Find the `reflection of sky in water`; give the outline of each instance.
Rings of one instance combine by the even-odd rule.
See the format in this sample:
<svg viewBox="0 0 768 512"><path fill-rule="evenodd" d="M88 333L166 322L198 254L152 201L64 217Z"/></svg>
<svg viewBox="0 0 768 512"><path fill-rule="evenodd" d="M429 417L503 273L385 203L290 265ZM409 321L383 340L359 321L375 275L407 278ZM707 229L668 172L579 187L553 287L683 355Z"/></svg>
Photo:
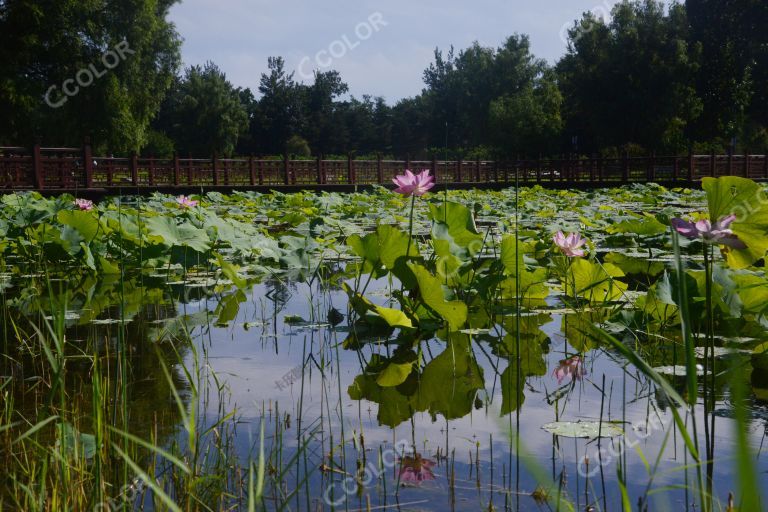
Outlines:
<svg viewBox="0 0 768 512"><path fill-rule="evenodd" d="M273 322L274 304L267 298L268 286L257 285L242 305L235 321L227 327L213 327L199 337L200 329L194 329L198 345L205 347L210 367L228 384L230 409L236 407L241 418L236 444L244 457L258 440L259 420L264 410L291 414L291 427L283 433L283 442L289 451L296 449L298 408L302 404L302 428L319 425L321 413L324 448L311 450L311 464L316 469L323 461L319 453L328 451L328 435L332 429L335 443L340 437L342 417L346 438L363 433L370 461L381 444L414 439L423 456L432 458L439 448L444 453L455 450L457 510L476 510L487 505L487 492L491 474L491 437L493 441L493 485L511 487L510 502L514 507L517 460L510 455L510 435L519 419L521 451L530 455L536 468L554 480L565 479L571 499L583 509L597 499L602 508L603 484L609 509L620 503L616 456L599 472L586 481L576 470L586 454L596 466L598 442L560 438L553 449L553 436L540 427L557 420L555 406L547 403L547 396L559 388L552 372L561 360L576 353L566 345L561 331L562 317L556 314L542 329L550 338L545 377L527 377L521 414L500 415L502 396L494 365L502 372L508 362L497 358L486 345L484 352L475 347L475 356L484 373L486 392L493 394L489 403L461 418L447 422L440 414L433 420L428 412L416 412L413 422L405 421L394 429L378 426L376 403L350 400L347 390L357 375L362 373L365 364L355 351L335 347L347 336L342 323L339 331L288 326L282 320L288 314L310 319L314 315L322 323L331 304L346 314L346 294L339 290L310 294L307 284L291 285L289 300L277 313L276 336ZM648 475L638 449L653 466L668 430L673 429L654 479L654 488L684 483L684 473L675 469L691 461L684 458L683 440L673 426L672 414L660 407L648 381L630 367L626 373L617 355L597 349L585 357L586 374L558 404L560 421L596 421L600 419L602 378L605 374L606 392L603 415L606 420L626 422L626 439L638 442L636 448L626 448L625 470L632 503L645 491ZM734 454L732 420L718 416L716 434L715 495L724 502L730 490L737 490L731 458ZM450 505L446 465L444 461L435 468L436 480L418 488L400 489L400 503L430 500L413 506L434 511ZM326 373L324 381L317 366L305 375L303 398L301 376L288 386L283 379L300 367L304 352L314 355L313 365L325 357ZM653 510L680 510L685 496L683 491L667 491L655 496ZM525 461L521 461L520 491L527 494L537 488ZM757 451L765 429L763 420L754 421L750 440ZM370 284L367 297L382 305L387 299L376 291L386 287L386 282ZM475 470L470 477L470 452L473 461L477 450L480 456L480 474L482 493L478 494ZM187 313L216 307L215 301L186 304ZM370 487L372 504L383 504L381 488ZM320 473L316 470L312 488L319 494L327 484L320 481ZM536 508L530 496L520 495L521 509ZM656 414L663 429L648 428L646 419ZM764 484L768 464L759 456L760 482ZM428 342L435 357L445 345L443 341ZM498 509L504 507L504 494L496 492L493 502ZM354 468L355 451L347 444L348 466ZM215 392L209 396L209 412L217 409ZM618 442L604 439L601 447L618 446ZM355 498L348 504L352 508L366 503ZM703 452L703 417L698 417ZM394 486L389 482L387 503L391 502ZM366 347L362 353L369 357L372 349ZM691 470L688 482L696 478Z"/></svg>

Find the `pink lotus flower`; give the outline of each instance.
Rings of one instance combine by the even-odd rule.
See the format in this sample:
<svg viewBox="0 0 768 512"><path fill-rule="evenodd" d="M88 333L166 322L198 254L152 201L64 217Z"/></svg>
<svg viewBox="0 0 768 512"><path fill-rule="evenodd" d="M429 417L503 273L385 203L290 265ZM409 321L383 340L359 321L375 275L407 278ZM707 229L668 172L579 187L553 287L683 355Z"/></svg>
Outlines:
<svg viewBox="0 0 768 512"><path fill-rule="evenodd" d="M434 461L424 458L419 454L415 452L414 456L405 456L399 461L401 466L399 475L401 483L406 483L418 485L424 481L434 480L435 478L432 469L436 464Z"/></svg>
<svg viewBox="0 0 768 512"><path fill-rule="evenodd" d="M578 233L572 233L566 236L562 231L558 231L558 233L554 235L553 240L557 247L561 249L564 254L569 257L583 257L586 253L582 248L586 243L586 239L582 238Z"/></svg>
<svg viewBox="0 0 768 512"><path fill-rule="evenodd" d="M424 170L416 176L409 170L405 170L405 174L393 178L393 182L399 187L395 189L395 192L407 196L422 196L429 190L435 186L434 177L430 176L429 170Z"/></svg>
<svg viewBox="0 0 768 512"><path fill-rule="evenodd" d="M566 377L570 377L574 380L580 380L586 374L583 364L583 362L580 356L574 356L568 359L561 360L557 368L553 371L553 375L557 380L560 386Z"/></svg>
<svg viewBox="0 0 768 512"><path fill-rule="evenodd" d="M85 199L75 199L73 203L75 207L82 211L90 211L94 209L94 204L92 201Z"/></svg>
<svg viewBox="0 0 768 512"><path fill-rule="evenodd" d="M724 245L737 249L746 249L747 245L736 236L729 227L737 219L736 215L729 215L722 218L713 224L708 220L701 220L694 223L677 218L671 221L673 228L682 235L690 239L700 238L706 243Z"/></svg>
<svg viewBox="0 0 768 512"><path fill-rule="evenodd" d="M181 195L176 198L176 202L183 208L192 208L198 206L198 201L192 199L184 195Z"/></svg>

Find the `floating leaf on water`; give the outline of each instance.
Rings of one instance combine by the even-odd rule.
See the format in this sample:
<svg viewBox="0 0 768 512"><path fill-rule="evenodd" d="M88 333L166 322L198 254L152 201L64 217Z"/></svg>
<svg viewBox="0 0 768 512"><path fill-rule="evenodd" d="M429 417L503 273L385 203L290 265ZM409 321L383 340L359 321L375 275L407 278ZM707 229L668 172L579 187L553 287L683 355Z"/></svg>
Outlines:
<svg viewBox="0 0 768 512"><path fill-rule="evenodd" d="M471 328L467 329L463 329L457 332L464 334L475 336L486 334L490 333L490 329L484 328Z"/></svg>
<svg viewBox="0 0 768 512"><path fill-rule="evenodd" d="M318 330L332 326L328 323L307 323L305 324L293 324L300 330Z"/></svg>
<svg viewBox="0 0 768 512"><path fill-rule="evenodd" d="M733 348L723 347L714 347L714 357L719 358L730 356L738 354L751 353L751 351L747 350ZM705 347L696 347L695 350L696 356L699 358L705 358Z"/></svg>
<svg viewBox="0 0 768 512"><path fill-rule="evenodd" d="M252 328L265 326L269 324L269 322L256 321L254 322L246 322L242 324L245 330Z"/></svg>
<svg viewBox="0 0 768 512"><path fill-rule="evenodd" d="M596 422L589 421L585 422L557 422L545 424L541 428L554 435L573 438L585 438L590 439L600 437L607 438L620 436L624 435L624 430L616 424L609 422Z"/></svg>
<svg viewBox="0 0 768 512"><path fill-rule="evenodd" d="M91 321L91 324L96 325L103 325L116 324L121 322L123 320L119 319L95 319Z"/></svg>
<svg viewBox="0 0 768 512"><path fill-rule="evenodd" d="M286 315L284 318L284 323L285 323L289 325L306 324L308 322L301 317L302 316L294 315Z"/></svg>
<svg viewBox="0 0 768 512"><path fill-rule="evenodd" d="M726 343L744 344L756 341L756 338L748 337L735 337L717 336L717 335L713 337Z"/></svg>
<svg viewBox="0 0 768 512"><path fill-rule="evenodd" d="M67 320L76 320L80 318L80 313L72 311L66 311L64 315L64 319ZM52 316L45 316L43 317L47 320L52 320L55 318Z"/></svg>
<svg viewBox="0 0 768 512"><path fill-rule="evenodd" d="M97 451L95 436L91 434L80 433L74 426L67 422L57 424L56 431L57 436L56 443L56 448L61 451L69 457L81 456L87 459L92 459Z"/></svg>
<svg viewBox="0 0 768 512"><path fill-rule="evenodd" d="M681 365L669 366L662 366L653 368L656 372L663 375L680 376L687 376L687 370L685 366ZM702 376L704 372L703 366L697 365L696 369L697 375Z"/></svg>

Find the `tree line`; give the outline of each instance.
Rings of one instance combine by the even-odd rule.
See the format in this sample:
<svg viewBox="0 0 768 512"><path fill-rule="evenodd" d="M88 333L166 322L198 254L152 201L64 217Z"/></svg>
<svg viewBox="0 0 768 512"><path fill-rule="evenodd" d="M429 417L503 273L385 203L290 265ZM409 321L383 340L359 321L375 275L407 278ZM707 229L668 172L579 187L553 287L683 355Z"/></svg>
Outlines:
<svg viewBox="0 0 768 512"><path fill-rule="evenodd" d="M424 71L422 93L390 104L379 96L348 97L348 86L338 71L317 71L310 83L298 82L281 57L270 57L256 90L234 86L213 62L180 70L180 37L167 17L174 0L95 0L0 0L0 131L0 145L27 144L38 139L47 145L79 145L86 136L102 152L205 156L212 154L311 155L382 154L400 158L437 155L462 158L555 155L559 154L678 153L689 151L766 151L768 144L768 3L763 0L690 0L667 7L655 0L625 1L614 6L609 20L587 12L569 28L566 55L552 65L532 54L528 36L514 34L496 49L475 44L462 50L435 50L434 59ZM123 59L114 60L114 48L123 47Z"/></svg>

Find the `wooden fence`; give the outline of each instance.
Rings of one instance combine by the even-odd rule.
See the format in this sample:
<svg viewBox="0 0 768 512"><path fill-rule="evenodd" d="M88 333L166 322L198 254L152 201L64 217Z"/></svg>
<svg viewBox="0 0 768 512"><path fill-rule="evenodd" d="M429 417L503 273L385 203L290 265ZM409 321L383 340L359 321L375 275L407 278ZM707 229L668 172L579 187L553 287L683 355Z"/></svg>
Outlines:
<svg viewBox="0 0 768 512"><path fill-rule="evenodd" d="M737 175L759 180L768 180L768 157L764 155L702 155L605 158L570 157L562 158L521 159L504 161L384 160L360 160L350 157L345 160L310 160L243 158L192 158L102 157L93 155L89 145L82 148L43 148L38 145L32 148L0 147L0 190L76 191L80 190L105 191L131 188L144 190L193 187L216 188L282 187L390 184L393 177L408 168L414 171L429 169L439 184L502 185L515 183L560 186L611 186L620 184L654 182L691 184L707 176Z"/></svg>

